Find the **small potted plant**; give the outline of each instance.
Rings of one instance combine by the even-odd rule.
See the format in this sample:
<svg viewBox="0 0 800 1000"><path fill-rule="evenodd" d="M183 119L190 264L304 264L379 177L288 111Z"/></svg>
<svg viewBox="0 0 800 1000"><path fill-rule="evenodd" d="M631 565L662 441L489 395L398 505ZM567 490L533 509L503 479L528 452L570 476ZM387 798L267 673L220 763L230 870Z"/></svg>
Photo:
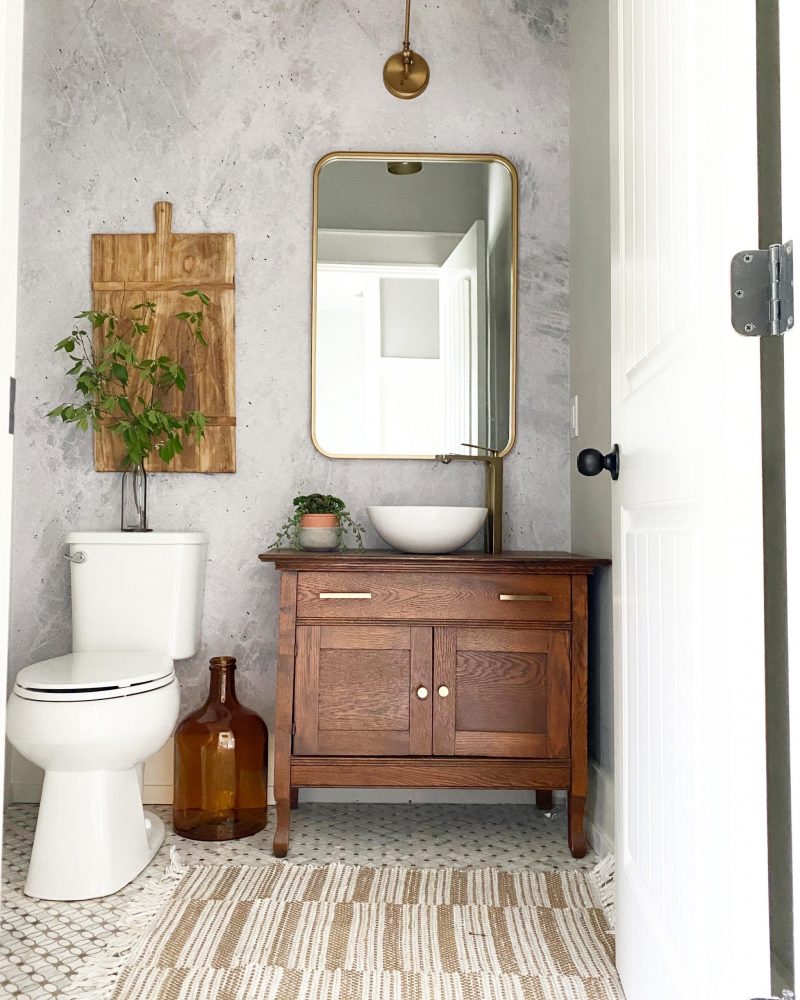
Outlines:
<svg viewBox="0 0 800 1000"><path fill-rule="evenodd" d="M351 531L358 548L363 548L363 526L353 520L344 501L337 497L317 493L305 496L298 496L293 499L294 512L286 521L277 533L271 549L280 548L283 542L288 542L291 548L321 551L331 551L338 548L345 549L344 536L346 530Z"/></svg>
<svg viewBox="0 0 800 1000"><path fill-rule="evenodd" d="M78 402L58 405L46 415L78 426L81 431L106 425L112 432L121 436L125 449L122 497L121 530L126 531L148 531L145 461L154 451L166 463L183 451L182 436L199 441L204 435L206 416L196 409L177 415L164 410L164 399L172 388L183 394L187 383L187 373L173 358L159 353L157 344L150 358L137 353L137 342L150 331L156 312L156 303L146 301L133 306L125 316L91 310L79 313L74 319L88 322L89 330L76 325L70 334L56 345L55 351L64 351L72 363L66 374L74 379ZM177 313L176 318L186 325L187 334L203 347L208 346L203 334L203 309L210 301L202 291L195 289L183 293L189 300L196 300L196 309Z"/></svg>

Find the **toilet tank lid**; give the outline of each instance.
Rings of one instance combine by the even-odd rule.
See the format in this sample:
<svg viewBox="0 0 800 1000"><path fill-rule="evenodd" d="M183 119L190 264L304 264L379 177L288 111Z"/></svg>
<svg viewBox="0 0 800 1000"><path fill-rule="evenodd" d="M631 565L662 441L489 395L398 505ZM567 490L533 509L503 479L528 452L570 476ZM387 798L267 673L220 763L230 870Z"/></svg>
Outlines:
<svg viewBox="0 0 800 1000"><path fill-rule="evenodd" d="M111 531L79 531L67 533L66 544L103 545L118 544L152 545L201 545L207 543L207 535L202 532L133 532Z"/></svg>

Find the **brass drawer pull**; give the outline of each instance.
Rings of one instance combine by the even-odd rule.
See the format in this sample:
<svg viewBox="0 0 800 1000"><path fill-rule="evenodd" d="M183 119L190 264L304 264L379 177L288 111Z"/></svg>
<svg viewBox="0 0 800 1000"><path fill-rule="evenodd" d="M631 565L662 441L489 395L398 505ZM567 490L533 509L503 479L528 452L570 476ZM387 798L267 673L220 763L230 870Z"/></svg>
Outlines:
<svg viewBox="0 0 800 1000"><path fill-rule="evenodd" d="M517 601L540 602L553 602L553 595L533 594L529 595L521 594L500 594L498 598L502 601Z"/></svg>
<svg viewBox="0 0 800 1000"><path fill-rule="evenodd" d="M368 592L362 593L332 592L319 593L319 599L334 599L357 600L364 600L372 598L372 594Z"/></svg>

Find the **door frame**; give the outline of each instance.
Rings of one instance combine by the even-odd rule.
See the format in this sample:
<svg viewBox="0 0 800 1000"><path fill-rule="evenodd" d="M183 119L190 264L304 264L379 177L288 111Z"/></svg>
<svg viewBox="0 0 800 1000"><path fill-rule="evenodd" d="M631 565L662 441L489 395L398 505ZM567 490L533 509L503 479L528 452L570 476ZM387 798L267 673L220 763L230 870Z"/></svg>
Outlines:
<svg viewBox="0 0 800 1000"><path fill-rule="evenodd" d="M773 992L777 995L787 987L797 992L800 955L800 612L800 523L800 443L797 432L800 426L800 327L796 326L776 342L780 353L783 393L781 450L778 455L784 489L778 492L778 540L785 548L777 547L779 606L784 616L778 619L779 654L768 668L775 693L776 718L769 720L769 755L773 762L769 778L771 827L777 831L771 862L781 876L778 893L771 901ZM765 31L771 32L771 76L763 75L770 88L772 134L769 145L778 152L765 179L762 200L769 203L774 231L761 235L777 242L794 239L796 253L800 242L800 183L797 179L800 168L800 68L796 55L800 40L800 9L795 1L761 0L760 5ZM785 879L787 857L790 861L791 878ZM791 951L791 964L784 958Z"/></svg>
<svg viewBox="0 0 800 1000"><path fill-rule="evenodd" d="M11 388L14 369L16 332L21 113L24 0L0 0L0 128L0 294L5 305L2 329L0 333L0 456L0 663L4 663L4 674L8 672L10 594L13 455L13 436L6 417L11 407ZM0 738L5 745L5 696L0 701ZM0 754L0 782L6 799L5 752ZM0 841L2 837L2 810L0 810Z"/></svg>

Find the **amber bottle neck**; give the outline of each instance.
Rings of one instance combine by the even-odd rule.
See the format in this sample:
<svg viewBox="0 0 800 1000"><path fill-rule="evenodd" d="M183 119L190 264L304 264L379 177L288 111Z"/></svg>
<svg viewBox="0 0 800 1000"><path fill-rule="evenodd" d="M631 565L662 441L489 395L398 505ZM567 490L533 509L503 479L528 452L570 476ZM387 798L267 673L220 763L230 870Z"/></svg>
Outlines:
<svg viewBox="0 0 800 1000"><path fill-rule="evenodd" d="M217 703L225 705L234 705L238 704L236 697L235 684L235 665L210 665L210 672L209 703Z"/></svg>

